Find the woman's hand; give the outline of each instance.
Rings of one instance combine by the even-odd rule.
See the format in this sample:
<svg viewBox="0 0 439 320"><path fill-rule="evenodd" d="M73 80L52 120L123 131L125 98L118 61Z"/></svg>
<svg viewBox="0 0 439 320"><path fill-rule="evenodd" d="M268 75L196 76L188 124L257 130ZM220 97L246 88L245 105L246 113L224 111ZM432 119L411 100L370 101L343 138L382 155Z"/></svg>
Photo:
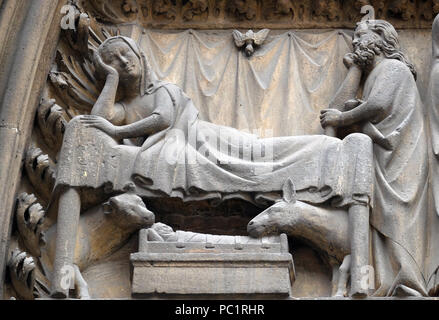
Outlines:
<svg viewBox="0 0 439 320"><path fill-rule="evenodd" d="M116 77L119 77L119 75L116 69L109 65L103 62L103 61L100 55L97 51L94 51L93 56L94 64L98 73L102 74L105 77L109 76L107 75L112 75Z"/></svg>
<svg viewBox="0 0 439 320"><path fill-rule="evenodd" d="M100 130L104 132L110 136L114 138L117 138L117 127L112 124L112 123L100 116L92 115L84 115L80 116L80 122L82 123L87 127L92 127Z"/></svg>
<svg viewBox="0 0 439 320"><path fill-rule="evenodd" d="M325 109L320 111L320 121L323 128L328 127L326 126L334 127L338 127L342 125L342 112L336 109Z"/></svg>

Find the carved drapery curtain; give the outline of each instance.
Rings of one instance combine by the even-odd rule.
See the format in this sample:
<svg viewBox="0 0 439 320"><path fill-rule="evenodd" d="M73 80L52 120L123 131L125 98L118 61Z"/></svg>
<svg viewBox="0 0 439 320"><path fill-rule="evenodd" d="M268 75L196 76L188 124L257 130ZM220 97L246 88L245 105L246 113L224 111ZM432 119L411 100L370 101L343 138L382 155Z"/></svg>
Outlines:
<svg viewBox="0 0 439 320"><path fill-rule="evenodd" d="M346 76L346 69L343 64L343 56L351 50L351 32L342 30L328 31L292 31L275 33L250 59L235 47L230 31L189 31L175 32L145 31L140 40L140 44L147 54L154 69L160 78L177 84L193 99L203 118L208 121L241 129L263 129L259 134L267 136L266 130L272 130L273 136L322 134L322 129L319 123L319 111L327 107L331 98ZM417 67L420 77L418 84L422 95L425 90L426 67L432 54L422 46L417 49L416 45L418 40L414 39L414 43L404 50ZM425 246L412 242L404 248L416 247L416 250L408 251L412 258L404 258L404 267L418 268L411 260L415 256L413 252ZM384 291L393 289L385 284L383 279L396 279L389 270L379 270L383 294L391 294ZM427 170L421 159L426 153L422 151L417 160L421 163L422 170L414 170L419 173L420 185L424 186ZM410 169L405 161L393 167L403 178L409 176ZM383 179L385 185L392 184L391 193L399 192L394 181ZM393 195L381 188L379 192L384 194L383 198L387 201L391 201ZM432 271L427 261L424 275L427 281ZM396 249L390 248L386 254L377 254L378 258L391 256ZM415 127L422 128L422 110L416 121ZM420 145L420 151L425 149L425 141L415 139ZM409 39L410 31L401 38L403 44ZM381 209L396 207L396 201ZM426 205L426 198L420 197L419 203ZM400 110L404 110L405 101L401 100ZM425 261L421 253L416 262ZM408 168L405 175L400 172L401 168ZM426 208L416 205L422 214ZM385 227L394 228L392 224L384 223ZM406 193L402 192L396 198L403 197ZM436 268L437 262L433 260L432 267ZM426 221L420 221L418 225L425 225ZM379 86L386 87L384 80ZM420 289L425 284L420 280ZM423 265L419 263L419 267L423 271ZM405 234L399 230L397 234ZM375 168L381 168L378 164Z"/></svg>
<svg viewBox="0 0 439 320"><path fill-rule="evenodd" d="M148 56L150 63L160 79L177 84L192 98L203 119L217 124L230 126L242 130L248 130L263 137L294 135L319 134L324 133L319 123L319 110L327 107L330 100L345 77L347 70L343 64L343 56L351 50L352 30L338 30L272 30L263 45L248 59L234 44L231 30L190 30L180 31L158 30L144 30L137 41ZM398 30L402 49L415 65L418 72L417 82L423 101L425 97L431 60L431 43L430 34L421 30Z"/></svg>
<svg viewBox="0 0 439 320"><path fill-rule="evenodd" d="M230 31L199 31L189 30L181 32L157 31L146 30L140 38L139 42L159 78L177 84L192 98L203 119L218 124L230 126L243 130L248 130L261 136L275 136L321 134L322 130L319 123L319 110L327 106L331 98L343 80L347 71L343 64L343 56L350 51L351 31L326 31L272 32L264 44L249 58L235 46Z"/></svg>

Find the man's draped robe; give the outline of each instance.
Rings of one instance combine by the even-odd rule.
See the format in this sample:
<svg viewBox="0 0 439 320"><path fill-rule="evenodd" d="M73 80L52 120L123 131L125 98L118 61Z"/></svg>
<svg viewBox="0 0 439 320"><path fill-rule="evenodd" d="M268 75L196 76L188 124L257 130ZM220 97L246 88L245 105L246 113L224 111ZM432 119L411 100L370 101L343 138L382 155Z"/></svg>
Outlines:
<svg viewBox="0 0 439 320"><path fill-rule="evenodd" d="M426 105L428 109L429 138L430 176L430 190L429 194L430 198L430 205L429 209L430 215L429 228L426 232L430 234L430 245L428 249L431 257L430 268L436 271L429 277L428 284L428 288L432 294L439 295L439 253L437 249L439 242L439 16L437 16L433 22L432 35L433 52L429 87L428 89Z"/></svg>
<svg viewBox="0 0 439 320"><path fill-rule="evenodd" d="M427 295L427 281L430 274L427 249L429 244L427 200L428 163L427 152L427 143L424 124L423 107L414 78L407 66L396 59L384 59L370 73L365 83L363 94L363 99L366 103L383 107L382 113L370 121L392 147L389 151L374 143L374 168L375 172L374 195L374 206L370 218L372 233L372 251L376 280L375 296L386 296L394 294L394 290L400 285L416 290L423 295Z"/></svg>

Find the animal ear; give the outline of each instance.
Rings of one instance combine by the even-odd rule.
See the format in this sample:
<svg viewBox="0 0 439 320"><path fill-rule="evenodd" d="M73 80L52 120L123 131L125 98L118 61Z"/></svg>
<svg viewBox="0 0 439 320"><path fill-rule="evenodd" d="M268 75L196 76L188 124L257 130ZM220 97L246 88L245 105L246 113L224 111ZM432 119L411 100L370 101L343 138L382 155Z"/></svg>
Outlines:
<svg viewBox="0 0 439 320"><path fill-rule="evenodd" d="M288 178L285 182L282 189L283 195L283 200L288 203L295 203L297 199L297 197L295 187L293 182L291 178Z"/></svg>

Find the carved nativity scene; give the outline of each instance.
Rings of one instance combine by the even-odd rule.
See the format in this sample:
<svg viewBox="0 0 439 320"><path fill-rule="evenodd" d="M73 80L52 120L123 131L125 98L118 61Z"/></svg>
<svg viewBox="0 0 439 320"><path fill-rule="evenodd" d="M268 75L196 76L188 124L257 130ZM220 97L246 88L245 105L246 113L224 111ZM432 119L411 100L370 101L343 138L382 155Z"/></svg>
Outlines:
<svg viewBox="0 0 439 320"><path fill-rule="evenodd" d="M39 36L39 62L29 84L11 77L13 94L2 97L3 130L11 130L16 119L19 130L2 135L5 206L2 210L2 288L4 298L30 299L177 298L226 298L283 299L317 297L371 298L376 297L434 297L439 295L439 73L437 65L439 41L439 1L360 0L356 1L160 0L70 0L40 4L38 8L50 23ZM7 0L1 11L13 10L15 5ZM14 28L36 32L24 22ZM11 69L21 60L19 56L12 58ZM28 96L24 111L16 108ZM38 10L33 3L26 10Z"/></svg>

